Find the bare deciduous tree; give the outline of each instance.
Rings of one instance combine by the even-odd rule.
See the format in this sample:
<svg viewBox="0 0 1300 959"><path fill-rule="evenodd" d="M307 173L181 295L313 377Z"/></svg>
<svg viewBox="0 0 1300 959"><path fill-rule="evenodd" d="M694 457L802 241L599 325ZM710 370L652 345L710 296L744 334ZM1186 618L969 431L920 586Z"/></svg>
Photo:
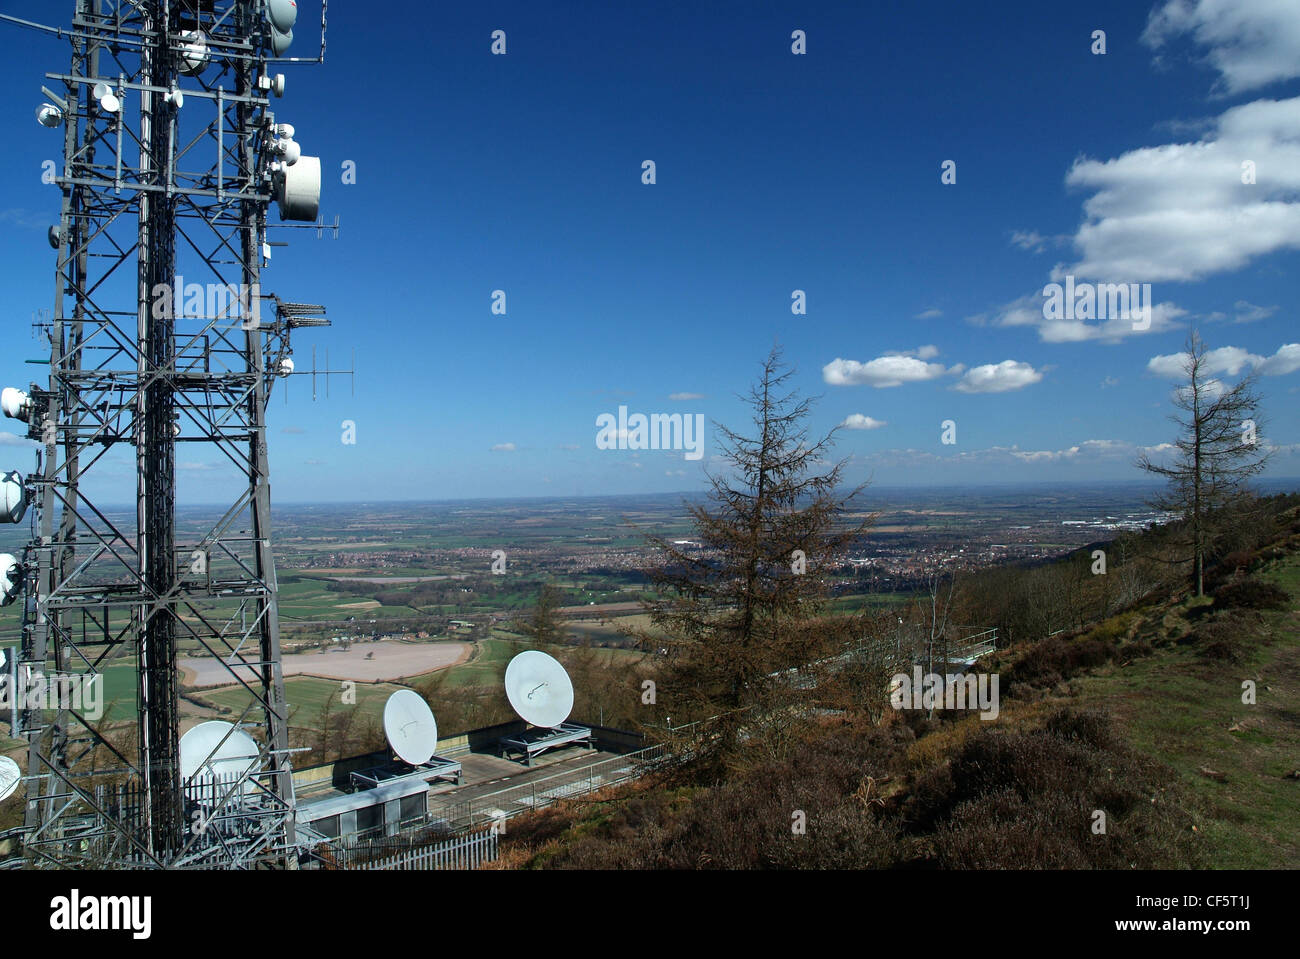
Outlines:
<svg viewBox="0 0 1300 959"><path fill-rule="evenodd" d="M1167 479L1167 492L1151 501L1152 507L1181 514L1186 532L1184 561L1191 562L1191 580L1196 596L1204 595L1204 563L1215 536L1213 515L1250 497L1246 482L1265 468L1268 453L1257 437L1262 427L1254 372L1244 377L1231 389L1214 377L1207 361L1207 347L1194 330L1188 340L1182 366L1187 382L1175 392L1173 403L1180 412L1170 418L1180 429L1173 461L1166 465L1143 453L1136 464L1145 471Z"/></svg>

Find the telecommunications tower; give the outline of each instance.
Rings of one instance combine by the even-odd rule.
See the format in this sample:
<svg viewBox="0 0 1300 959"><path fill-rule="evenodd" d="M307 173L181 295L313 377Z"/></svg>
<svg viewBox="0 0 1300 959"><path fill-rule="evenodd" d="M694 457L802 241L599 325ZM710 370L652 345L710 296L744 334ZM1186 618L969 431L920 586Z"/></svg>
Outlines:
<svg viewBox="0 0 1300 959"><path fill-rule="evenodd" d="M25 603L18 686L57 693L28 699L17 712L15 734L28 742L24 851L31 865L126 867L253 867L294 863L293 790L271 531L266 409L272 383L293 373L289 335L296 327L328 325L323 308L262 293L262 272L271 254L267 210L276 204L280 221L317 221L321 181L320 159L303 154L292 127L272 111L286 84L279 63L324 61L326 0L322 0L320 56L286 57L299 11L294 0L67 0L76 5L71 26L53 27L2 18L69 39L73 53L67 73L49 73L36 120L62 135L61 209L48 237L57 255L53 313L40 328L50 345L48 381L3 391L3 413L24 423L38 446L34 473L5 475L0 518L19 523L30 505L32 538L20 557L0 555L0 600ZM207 666L205 674L245 690L248 705L193 737L179 735L178 655ZM230 470L229 507L204 515L177 512L177 468L205 455ZM109 508L95 466L116 456L132 460L137 474L134 515ZM100 700L112 701L127 675L136 679L127 707L95 716L88 684L101 683Z"/></svg>

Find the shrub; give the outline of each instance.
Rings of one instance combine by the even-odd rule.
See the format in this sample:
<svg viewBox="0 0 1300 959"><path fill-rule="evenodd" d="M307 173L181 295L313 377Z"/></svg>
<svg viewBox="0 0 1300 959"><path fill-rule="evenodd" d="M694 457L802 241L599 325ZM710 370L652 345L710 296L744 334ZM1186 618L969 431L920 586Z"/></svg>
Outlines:
<svg viewBox="0 0 1300 959"><path fill-rule="evenodd" d="M1108 643L1125 638L1133 622L1136 618L1136 613L1130 611L1110 618L1099 624L1090 631L1089 638L1096 639Z"/></svg>
<svg viewBox="0 0 1300 959"><path fill-rule="evenodd" d="M1091 636L1068 641L1057 637L1045 639L1033 645L1023 657L1009 669L1008 680L1013 688L1019 684L1034 685L1053 685L1057 682L1069 678L1080 671L1096 667L1114 658L1117 649L1113 641Z"/></svg>
<svg viewBox="0 0 1300 959"><path fill-rule="evenodd" d="M884 813L883 785L893 780L889 766L898 759L913 734L900 723L867 730L849 727L828 731L822 738L796 745L786 758L746 770L734 769L725 783L676 792L671 798L654 791L611 803L571 825L562 840L532 863L557 868L636 869L885 868L896 864L899 856L898 828ZM798 809L806 818L806 830L794 832L792 813Z"/></svg>
<svg viewBox="0 0 1300 959"><path fill-rule="evenodd" d="M1239 608L1261 610L1269 609L1278 610L1290 608L1291 596L1283 589L1271 583L1252 578L1248 578L1226 584L1214 592L1215 606L1219 608Z"/></svg>
<svg viewBox="0 0 1300 959"><path fill-rule="evenodd" d="M1076 708L1062 707L1050 714L1046 721L1046 731L1063 740L1080 742L1097 749L1112 749L1117 743L1111 717L1106 711L1093 708Z"/></svg>
<svg viewBox="0 0 1300 959"><path fill-rule="evenodd" d="M1150 868L1194 865L1200 859L1191 832L1192 816L1181 804L1173 772L1134 753L1114 737L1109 719L1101 712L1065 708L1049 716L1046 729L1026 731L984 730L957 750L950 763L923 775L901 813L911 830L932 834L938 865L954 868ZM1097 809L1107 816L1107 832L1094 834L1092 826Z"/></svg>
<svg viewBox="0 0 1300 959"><path fill-rule="evenodd" d="M1249 648L1244 636L1247 625L1239 619L1234 617L1217 619L1200 624L1190 635L1189 639L1204 659L1213 662L1238 663L1244 658Z"/></svg>

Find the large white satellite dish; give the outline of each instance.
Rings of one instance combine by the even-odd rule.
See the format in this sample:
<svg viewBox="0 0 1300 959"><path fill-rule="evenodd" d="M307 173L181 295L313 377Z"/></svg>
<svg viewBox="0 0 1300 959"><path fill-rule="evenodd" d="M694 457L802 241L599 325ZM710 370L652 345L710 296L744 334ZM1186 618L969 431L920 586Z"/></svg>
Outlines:
<svg viewBox="0 0 1300 959"><path fill-rule="evenodd" d="M0 757L0 802L13 794L21 780L21 771L19 766L11 757Z"/></svg>
<svg viewBox="0 0 1300 959"><path fill-rule="evenodd" d="M436 720L427 702L413 690L398 690L390 696L385 705L383 721L386 736L390 745L399 758L413 766L426 764L436 751L438 736Z"/></svg>
<svg viewBox="0 0 1300 959"><path fill-rule="evenodd" d="M561 725L572 711L574 700L573 686L562 664L550 655L531 649L516 655L507 666L504 683L509 702L519 716L534 726L552 728Z"/></svg>
<svg viewBox="0 0 1300 959"><path fill-rule="evenodd" d="M227 721L209 721L198 724L183 735L179 741L182 778L185 785L210 784L216 778L224 780L231 776L242 775L251 770L256 771L261 752L253 738ZM252 793L257 785L250 779L243 784L243 792Z"/></svg>

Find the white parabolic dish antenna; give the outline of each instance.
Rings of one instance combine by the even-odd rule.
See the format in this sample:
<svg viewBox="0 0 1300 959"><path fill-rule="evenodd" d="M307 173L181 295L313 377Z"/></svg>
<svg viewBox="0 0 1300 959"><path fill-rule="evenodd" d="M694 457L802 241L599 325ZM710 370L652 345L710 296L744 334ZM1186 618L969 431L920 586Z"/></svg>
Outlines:
<svg viewBox="0 0 1300 959"><path fill-rule="evenodd" d="M21 779L21 771L19 765L10 757L0 757L0 801L6 799L14 793Z"/></svg>
<svg viewBox="0 0 1300 959"><path fill-rule="evenodd" d="M385 704L383 722L386 736L390 745L399 758L413 766L424 765L435 754L438 740L437 724L431 709L426 701L413 690L399 690L391 695Z"/></svg>
<svg viewBox="0 0 1300 959"><path fill-rule="evenodd" d="M573 686L562 664L546 653L530 650L516 655L507 666L504 683L509 702L520 717L535 726L553 728L564 722L572 711L574 700Z"/></svg>
<svg viewBox="0 0 1300 959"><path fill-rule="evenodd" d="M187 785L212 783L215 776L221 781L256 770L260 752L256 743L247 733L224 721L209 721L198 724L183 735L179 741L182 780ZM242 792L251 793L258 787L251 779L244 783Z"/></svg>

